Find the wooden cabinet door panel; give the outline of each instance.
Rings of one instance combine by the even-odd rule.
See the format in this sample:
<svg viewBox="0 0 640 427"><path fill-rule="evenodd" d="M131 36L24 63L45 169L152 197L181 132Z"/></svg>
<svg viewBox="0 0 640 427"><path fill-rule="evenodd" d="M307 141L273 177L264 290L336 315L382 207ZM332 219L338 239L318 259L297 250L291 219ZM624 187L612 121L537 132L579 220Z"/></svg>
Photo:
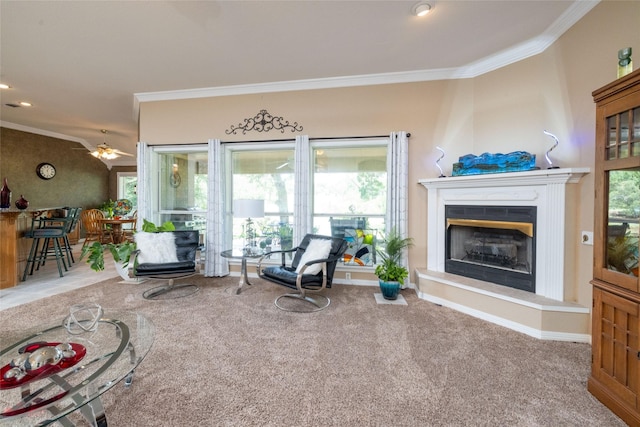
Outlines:
<svg viewBox="0 0 640 427"><path fill-rule="evenodd" d="M594 287L594 306L593 319L594 323L593 364L592 375L628 405L637 409L637 401L638 387L640 383L639 370L640 361L638 360L639 342L638 338L640 327L639 304L635 302Z"/></svg>

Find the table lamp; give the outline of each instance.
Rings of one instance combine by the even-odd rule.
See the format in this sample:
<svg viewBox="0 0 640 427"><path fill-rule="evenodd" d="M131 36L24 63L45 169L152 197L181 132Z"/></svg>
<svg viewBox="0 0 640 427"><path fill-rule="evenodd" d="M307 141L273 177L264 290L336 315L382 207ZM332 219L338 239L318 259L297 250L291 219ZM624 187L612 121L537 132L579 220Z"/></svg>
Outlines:
<svg viewBox="0 0 640 427"><path fill-rule="evenodd" d="M252 199L238 199L233 201L233 214L235 218L246 218L246 223L244 227L245 241L244 251L252 253L257 250L256 237L256 233L254 228L252 219L264 217L264 200Z"/></svg>

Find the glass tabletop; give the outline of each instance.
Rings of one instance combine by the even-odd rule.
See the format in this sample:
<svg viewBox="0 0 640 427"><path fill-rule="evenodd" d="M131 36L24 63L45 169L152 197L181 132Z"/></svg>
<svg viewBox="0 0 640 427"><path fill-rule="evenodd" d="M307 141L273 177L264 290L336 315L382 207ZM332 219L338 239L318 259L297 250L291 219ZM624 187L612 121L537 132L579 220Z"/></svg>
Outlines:
<svg viewBox="0 0 640 427"><path fill-rule="evenodd" d="M149 352L154 340L155 328L152 322L141 314L130 312L106 312L99 319L94 330L76 334L69 333L62 323L27 333L19 337L2 337L3 344L14 342L0 351L0 425L44 425L64 417L95 399L124 379L126 385L130 384L132 372ZM23 368L17 370L16 365Z"/></svg>
<svg viewBox="0 0 640 427"><path fill-rule="evenodd" d="M232 249L221 252L221 256L227 258L235 259L252 258L258 258L265 254L265 251L261 249L252 250L242 249Z"/></svg>

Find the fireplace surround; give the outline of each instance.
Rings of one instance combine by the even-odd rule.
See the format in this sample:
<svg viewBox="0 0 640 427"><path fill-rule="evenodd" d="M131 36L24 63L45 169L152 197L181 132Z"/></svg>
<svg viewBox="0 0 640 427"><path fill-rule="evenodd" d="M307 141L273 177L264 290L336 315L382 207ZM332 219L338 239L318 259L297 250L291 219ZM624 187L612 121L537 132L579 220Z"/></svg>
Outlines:
<svg viewBox="0 0 640 427"><path fill-rule="evenodd" d="M575 243L577 236L573 229L564 225L575 215L575 204L567 203L567 185L577 183L589 172L589 168L561 168L545 170L425 179L419 181L427 190L427 269L417 269L418 293L420 297L540 338L589 342L589 309L573 302L573 255L567 252L568 243ZM527 289L516 289L493 283L482 278L465 277L447 268L449 247L448 240L447 210L464 208L471 209L524 208L535 213L535 219L530 221L534 236L530 242L534 254L531 263L531 287ZM509 231L504 238L518 241L522 237ZM495 220L494 212L490 212L478 219ZM470 250L477 252L500 251L478 247ZM473 240L473 236L467 236L464 240Z"/></svg>

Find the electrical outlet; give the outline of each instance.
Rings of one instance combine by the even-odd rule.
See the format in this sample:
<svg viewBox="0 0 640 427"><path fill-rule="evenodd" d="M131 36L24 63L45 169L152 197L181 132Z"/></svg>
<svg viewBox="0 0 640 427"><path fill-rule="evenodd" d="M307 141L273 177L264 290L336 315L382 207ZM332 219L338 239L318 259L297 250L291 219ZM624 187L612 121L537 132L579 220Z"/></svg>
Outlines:
<svg viewBox="0 0 640 427"><path fill-rule="evenodd" d="M345 275L345 280L351 280L351 274L350 272L346 272Z"/></svg>
<svg viewBox="0 0 640 427"><path fill-rule="evenodd" d="M586 245L593 245L593 232L587 231L582 231L581 234L581 243L585 244Z"/></svg>

